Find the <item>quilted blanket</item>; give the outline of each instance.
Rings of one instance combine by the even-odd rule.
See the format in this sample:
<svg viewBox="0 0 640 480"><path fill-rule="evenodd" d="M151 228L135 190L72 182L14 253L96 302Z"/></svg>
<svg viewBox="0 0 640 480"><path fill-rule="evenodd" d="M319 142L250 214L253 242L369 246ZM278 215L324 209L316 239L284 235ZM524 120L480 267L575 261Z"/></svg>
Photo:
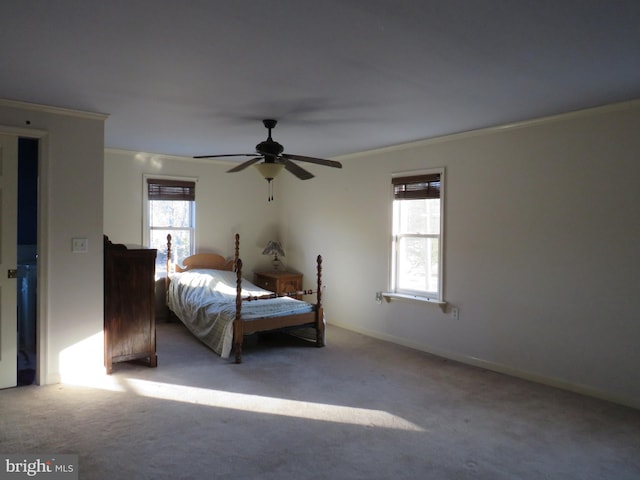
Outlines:
<svg viewBox="0 0 640 480"><path fill-rule="evenodd" d="M204 269L195 269L189 271L172 274L168 295L168 306L194 335L223 358L229 358L233 341L233 324L236 308L236 273L228 271ZM314 306L306 302L287 297L250 301L244 301L242 305L242 317L245 322L253 319L311 312ZM266 295L273 293L260 288L243 278L242 283L242 297Z"/></svg>

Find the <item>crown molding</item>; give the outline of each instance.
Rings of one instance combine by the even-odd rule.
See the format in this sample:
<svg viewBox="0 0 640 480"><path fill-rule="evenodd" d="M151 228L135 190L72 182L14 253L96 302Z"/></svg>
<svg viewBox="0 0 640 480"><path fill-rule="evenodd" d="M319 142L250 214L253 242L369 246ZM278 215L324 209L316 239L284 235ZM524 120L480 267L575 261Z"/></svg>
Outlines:
<svg viewBox="0 0 640 480"><path fill-rule="evenodd" d="M46 105L6 99L0 99L0 107L14 108L17 109L28 110L54 114L63 115L96 120L106 120L109 116L109 114L84 111L61 107Z"/></svg>

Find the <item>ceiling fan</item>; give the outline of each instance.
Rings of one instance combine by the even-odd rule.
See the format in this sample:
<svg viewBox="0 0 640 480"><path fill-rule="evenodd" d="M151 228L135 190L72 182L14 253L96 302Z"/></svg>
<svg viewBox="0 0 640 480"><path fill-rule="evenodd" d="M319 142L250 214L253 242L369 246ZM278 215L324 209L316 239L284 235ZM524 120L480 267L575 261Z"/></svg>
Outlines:
<svg viewBox="0 0 640 480"><path fill-rule="evenodd" d="M268 136L266 140L259 143L255 146L256 153L239 154L202 155L192 157L197 159L228 157L254 157L228 170L227 172L236 172L241 171L254 164L263 176L269 183L270 192L269 197L269 201L273 200L273 196L271 192L271 182L280 172L283 168L302 180L307 180L313 178L313 174L293 162L293 160L311 163L338 168L342 168L341 163L337 161L299 155L284 153L284 147L279 143L272 139L271 130L277 125L277 120L271 119L264 119L263 124L268 130Z"/></svg>

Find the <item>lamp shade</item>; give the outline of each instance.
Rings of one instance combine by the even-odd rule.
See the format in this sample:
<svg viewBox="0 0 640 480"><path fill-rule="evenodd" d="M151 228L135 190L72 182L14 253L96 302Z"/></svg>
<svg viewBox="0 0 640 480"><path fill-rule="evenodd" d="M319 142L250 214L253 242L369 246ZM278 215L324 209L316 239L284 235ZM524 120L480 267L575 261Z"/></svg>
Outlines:
<svg viewBox="0 0 640 480"><path fill-rule="evenodd" d="M269 241L262 253L264 255L275 255L276 257L279 255L284 257L286 255L285 254L281 245L279 241Z"/></svg>

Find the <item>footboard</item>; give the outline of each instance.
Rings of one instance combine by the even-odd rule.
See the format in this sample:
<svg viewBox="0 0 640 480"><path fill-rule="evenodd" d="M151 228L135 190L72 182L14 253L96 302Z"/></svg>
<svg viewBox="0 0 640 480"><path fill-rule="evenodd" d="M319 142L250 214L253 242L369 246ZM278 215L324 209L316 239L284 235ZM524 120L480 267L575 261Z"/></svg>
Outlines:
<svg viewBox="0 0 640 480"><path fill-rule="evenodd" d="M233 329L235 358L236 363L242 363L242 350L244 335L283 328L309 325L314 327L316 331L316 347L324 347L324 317L322 305L322 256L317 255L317 290L304 290L282 293L276 293L259 296L242 297L242 262L240 258L236 262L236 310ZM292 297L316 294L316 301L311 312L284 316L253 319L249 322L243 321L242 316L242 305L244 301L251 301L269 299L287 296Z"/></svg>

